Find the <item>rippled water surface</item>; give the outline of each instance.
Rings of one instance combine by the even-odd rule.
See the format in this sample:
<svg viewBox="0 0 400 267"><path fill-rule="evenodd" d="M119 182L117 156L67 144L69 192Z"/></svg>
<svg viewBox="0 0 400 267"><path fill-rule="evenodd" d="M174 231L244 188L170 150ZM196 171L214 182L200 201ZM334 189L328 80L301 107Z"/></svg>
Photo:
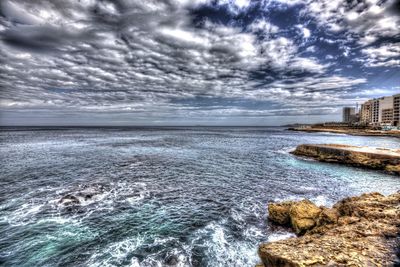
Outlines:
<svg viewBox="0 0 400 267"><path fill-rule="evenodd" d="M63 129L22 130L3 129L0 133L1 140L0 147L1 166L0 179L0 265L5 266L251 266L258 262L257 249L260 242L288 237L293 235L284 229L268 224L266 205L271 200L310 198L320 204L330 205L342 197L373 191L389 194L400 189L400 178L383 173L301 159L287 153L297 145L303 143L339 143L385 147L400 147L399 139L380 137L361 137L322 133L309 134L285 131L281 128L174 128L152 129ZM67 207L58 202L65 195L75 195L81 204Z"/></svg>

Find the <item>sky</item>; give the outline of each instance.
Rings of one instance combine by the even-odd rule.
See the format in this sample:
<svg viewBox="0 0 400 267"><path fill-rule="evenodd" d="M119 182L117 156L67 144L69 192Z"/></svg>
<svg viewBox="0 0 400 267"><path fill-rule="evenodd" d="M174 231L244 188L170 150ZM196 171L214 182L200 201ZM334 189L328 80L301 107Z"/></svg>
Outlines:
<svg viewBox="0 0 400 267"><path fill-rule="evenodd" d="M0 0L0 125L248 125L280 125L292 123L310 123L341 120L341 107L359 104L368 99L400 93L400 1L350 0L147 0Z"/></svg>

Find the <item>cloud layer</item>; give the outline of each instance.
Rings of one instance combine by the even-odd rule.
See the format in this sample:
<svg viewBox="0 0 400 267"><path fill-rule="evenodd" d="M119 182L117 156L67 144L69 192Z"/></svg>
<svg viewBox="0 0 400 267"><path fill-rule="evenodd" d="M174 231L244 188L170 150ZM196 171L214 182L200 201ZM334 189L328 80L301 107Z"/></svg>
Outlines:
<svg viewBox="0 0 400 267"><path fill-rule="evenodd" d="M365 99L368 93L378 89L393 93L400 91L400 49L399 10L395 1L369 1L353 4L341 1L271 1L227 0L213 1L203 0L127 1L85 0L79 1L43 0L39 1L5 0L0 3L0 52L2 60L0 67L0 124L52 124L56 123L77 124L186 124L209 123L242 124L246 122L257 124L274 124L278 117L288 117L287 121L304 120L308 116L335 119L341 106L354 104Z"/></svg>

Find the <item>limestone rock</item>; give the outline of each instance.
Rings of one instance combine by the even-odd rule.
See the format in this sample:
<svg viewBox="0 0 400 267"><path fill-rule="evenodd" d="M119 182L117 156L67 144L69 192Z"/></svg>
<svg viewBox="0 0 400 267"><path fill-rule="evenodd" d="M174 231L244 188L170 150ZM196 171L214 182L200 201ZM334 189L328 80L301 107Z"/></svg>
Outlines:
<svg viewBox="0 0 400 267"><path fill-rule="evenodd" d="M321 213L321 209L314 204L308 200L302 200L291 205L290 211L290 216L291 224L294 230L297 234L301 234L315 226L317 222L319 214Z"/></svg>
<svg viewBox="0 0 400 267"><path fill-rule="evenodd" d="M339 214L339 212L334 208L330 209L322 206L321 211L317 219L317 226L321 226L329 224L334 224L338 222Z"/></svg>
<svg viewBox="0 0 400 267"><path fill-rule="evenodd" d="M347 198L340 201L331 209L323 207L319 208L312 207L313 212L307 217L315 219L315 215L319 209L315 226L301 236L264 244L259 247L259 255L264 265L270 267L293 266L353 266L357 267L372 266L397 266L400 262L396 255L396 251L400 242L400 193L384 196L378 193L371 193L355 197ZM311 206L308 201L303 200L301 205L292 204L291 209L298 206L300 211L307 210L306 207Z"/></svg>
<svg viewBox="0 0 400 267"><path fill-rule="evenodd" d="M291 201L284 201L286 202L274 203L270 203L268 206L269 218L270 220L282 225L286 225L290 224L290 209L292 205L295 202Z"/></svg>
<svg viewBox="0 0 400 267"><path fill-rule="evenodd" d="M385 166L385 170L388 172L396 174L396 173L399 174L400 174L400 164L396 165L391 165L389 164Z"/></svg>
<svg viewBox="0 0 400 267"><path fill-rule="evenodd" d="M296 155L310 157L314 158L320 161L346 164L354 166L388 171L394 174L400 175L400 154L399 150L378 148L362 147L345 145L331 144L318 144L320 145L312 144L306 144L304 145L299 145L292 153Z"/></svg>

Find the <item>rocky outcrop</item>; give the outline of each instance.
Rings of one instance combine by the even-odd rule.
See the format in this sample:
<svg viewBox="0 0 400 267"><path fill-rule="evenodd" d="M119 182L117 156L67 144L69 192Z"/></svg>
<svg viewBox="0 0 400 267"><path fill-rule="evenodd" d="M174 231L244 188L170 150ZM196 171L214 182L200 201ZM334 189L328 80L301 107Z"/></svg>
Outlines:
<svg viewBox="0 0 400 267"><path fill-rule="evenodd" d="M298 235L312 228L316 225L319 216L321 212L321 208L317 207L315 204L308 200L303 200L293 204L290 209L290 213L289 213L291 224L294 230Z"/></svg>
<svg viewBox="0 0 400 267"><path fill-rule="evenodd" d="M289 225L293 227L294 231L298 234L300 234L310 229L315 226L317 219L322 211L322 209L318 207L309 200L304 200L297 202L291 201L287 201L279 203L270 203L268 206L269 215L269 219L274 222L281 225Z"/></svg>
<svg viewBox="0 0 400 267"><path fill-rule="evenodd" d="M70 194L67 194L60 199L58 203L64 205L64 206L79 205L80 203L79 199L75 196Z"/></svg>
<svg viewBox="0 0 400 267"><path fill-rule="evenodd" d="M271 203L268 205L269 219L281 225L286 225L290 224L290 210L291 206L295 203L292 201L285 201L287 202L275 203Z"/></svg>
<svg viewBox="0 0 400 267"><path fill-rule="evenodd" d="M378 148L362 147L345 145L329 144L321 144L317 145L305 144L303 145L299 145L292 153L296 155L310 157L314 158L320 161L329 162L342 163L355 166L388 171L394 174L400 175L400 151L398 150Z"/></svg>
<svg viewBox="0 0 400 267"><path fill-rule="evenodd" d="M84 185L79 187L76 192L71 192L63 196L59 199L58 204L68 207L76 206L95 200L95 198L102 194L106 191L106 187L104 185L98 184L94 184L96 185Z"/></svg>
<svg viewBox="0 0 400 267"><path fill-rule="evenodd" d="M307 230L299 232L301 236L271 243L263 244L259 247L259 254L264 267L299 266L394 266L399 263L396 252L399 246L400 224L400 193L384 196L378 193L371 193L355 197L347 198L339 202L331 208L313 206L309 201L291 202L285 202L285 215L281 214L281 217L288 216L293 226L294 216L306 219ZM293 212L294 207L302 207ZM278 203L268 205L276 207Z"/></svg>

